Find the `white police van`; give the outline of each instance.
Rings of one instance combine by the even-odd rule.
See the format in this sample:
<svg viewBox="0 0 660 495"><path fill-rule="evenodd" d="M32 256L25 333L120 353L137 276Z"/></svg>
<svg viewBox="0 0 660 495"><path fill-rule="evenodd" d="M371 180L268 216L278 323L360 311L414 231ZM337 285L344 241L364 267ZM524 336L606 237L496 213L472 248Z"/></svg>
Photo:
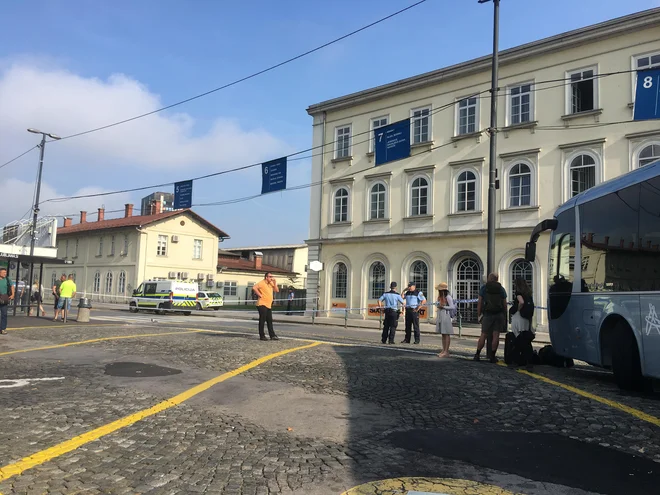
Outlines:
<svg viewBox="0 0 660 495"><path fill-rule="evenodd" d="M198 284L179 281L165 280L150 280L142 282L134 291L129 303L129 310L136 313L141 310L149 310L154 311L159 314L164 314L168 312L181 312L185 315L190 315L197 303Z"/></svg>

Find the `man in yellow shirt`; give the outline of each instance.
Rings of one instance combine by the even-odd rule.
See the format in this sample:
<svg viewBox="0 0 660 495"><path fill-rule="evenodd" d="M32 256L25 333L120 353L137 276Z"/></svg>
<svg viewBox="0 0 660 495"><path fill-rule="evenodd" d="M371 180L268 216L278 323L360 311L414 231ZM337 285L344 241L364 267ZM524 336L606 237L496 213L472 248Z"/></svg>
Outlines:
<svg viewBox="0 0 660 495"><path fill-rule="evenodd" d="M62 311L62 321L64 321L64 307L67 313L71 310L71 300L75 297L77 288L75 283L73 280L73 276L74 275L70 274L67 280L62 282L60 286L60 290L58 304L53 321L57 321L60 311Z"/></svg>
<svg viewBox="0 0 660 495"><path fill-rule="evenodd" d="M259 330L260 340L264 341L268 340L265 335L264 327L267 323L269 335L271 340L279 340L273 329L272 312L273 292L280 292L275 279L269 271L262 281L253 286L253 292L258 296L257 307L259 314Z"/></svg>

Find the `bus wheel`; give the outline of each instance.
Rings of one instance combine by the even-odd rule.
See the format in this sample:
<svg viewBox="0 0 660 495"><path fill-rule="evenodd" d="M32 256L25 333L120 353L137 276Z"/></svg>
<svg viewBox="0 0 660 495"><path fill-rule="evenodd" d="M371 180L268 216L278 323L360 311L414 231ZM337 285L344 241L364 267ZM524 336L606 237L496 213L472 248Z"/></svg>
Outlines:
<svg viewBox="0 0 660 495"><path fill-rule="evenodd" d="M642 375L639 352L636 340L630 328L624 322L620 322L615 325L614 332L612 358L612 366L616 383L621 389L628 390L639 390L643 388L644 380Z"/></svg>
<svg viewBox="0 0 660 495"><path fill-rule="evenodd" d="M136 313L139 311L135 303L131 303L129 306L129 312Z"/></svg>

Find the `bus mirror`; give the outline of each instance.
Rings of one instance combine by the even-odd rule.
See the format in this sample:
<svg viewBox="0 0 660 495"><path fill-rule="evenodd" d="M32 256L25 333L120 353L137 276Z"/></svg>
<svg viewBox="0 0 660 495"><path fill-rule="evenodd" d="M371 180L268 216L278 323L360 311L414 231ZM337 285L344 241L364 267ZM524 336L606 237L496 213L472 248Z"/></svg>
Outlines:
<svg viewBox="0 0 660 495"><path fill-rule="evenodd" d="M530 262L534 262L536 258L536 243L534 242L528 242L526 243L525 254L525 259Z"/></svg>

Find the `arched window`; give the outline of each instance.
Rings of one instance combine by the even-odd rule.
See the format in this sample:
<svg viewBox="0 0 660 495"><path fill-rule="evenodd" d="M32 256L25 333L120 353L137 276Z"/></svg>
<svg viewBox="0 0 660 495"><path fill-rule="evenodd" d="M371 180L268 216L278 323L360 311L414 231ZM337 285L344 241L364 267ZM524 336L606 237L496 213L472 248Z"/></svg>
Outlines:
<svg viewBox="0 0 660 495"><path fill-rule="evenodd" d="M660 144L652 144L647 146L639 153L638 160L638 166L641 167L652 163L660 159Z"/></svg>
<svg viewBox="0 0 660 495"><path fill-rule="evenodd" d="M343 299L347 298L347 267L343 262L339 262L334 265L333 271L333 298L338 299Z"/></svg>
<svg viewBox="0 0 660 495"><path fill-rule="evenodd" d="M384 264L379 261L375 261L371 266L369 270L369 299L378 299L385 291L385 277L386 272Z"/></svg>
<svg viewBox="0 0 660 495"><path fill-rule="evenodd" d="M385 218L386 189L382 183L377 183L371 188L370 195L370 211L369 218L370 220L383 219Z"/></svg>
<svg viewBox="0 0 660 495"><path fill-rule="evenodd" d="M571 188L571 197L589 189L595 185L596 175L596 165L595 161L590 155L582 154L574 158L571 162L570 166Z"/></svg>
<svg viewBox="0 0 660 495"><path fill-rule="evenodd" d="M509 207L531 206L531 171L529 166L523 163L519 163L512 167L509 174Z"/></svg>
<svg viewBox="0 0 660 495"><path fill-rule="evenodd" d="M427 179L422 177L418 177L412 182L411 189L411 216L428 215L428 207L429 185Z"/></svg>
<svg viewBox="0 0 660 495"><path fill-rule="evenodd" d="M112 272L108 272L106 275L105 282L105 293L107 294L112 294L113 276Z"/></svg>
<svg viewBox="0 0 660 495"><path fill-rule="evenodd" d="M125 271L121 271L119 275L118 284L118 294L123 295L125 295L126 283L126 273Z"/></svg>
<svg viewBox="0 0 660 495"><path fill-rule="evenodd" d="M349 193L346 188L341 188L336 191L334 199L334 222L348 222L348 209Z"/></svg>
<svg viewBox="0 0 660 495"><path fill-rule="evenodd" d="M458 263L456 273L456 293L455 298L459 301L476 301L478 298L482 276L481 267L478 261L473 258L465 258ZM478 317L477 312L477 302L459 302L457 305L464 321L476 322Z"/></svg>
<svg viewBox="0 0 660 495"><path fill-rule="evenodd" d="M512 295L515 294L515 281L519 278L523 278L527 283L531 291L533 291L533 266L530 262L523 259L516 259L511 263L510 270L511 289L510 296L514 296Z"/></svg>
<svg viewBox="0 0 660 495"><path fill-rule="evenodd" d="M417 260L412 263L409 276L410 280L408 281L415 284L416 288L426 295L428 295L428 266L423 260Z"/></svg>
<svg viewBox="0 0 660 495"><path fill-rule="evenodd" d="M100 287L101 275L99 271L97 271L94 276L93 291L93 292L98 293L100 292Z"/></svg>
<svg viewBox="0 0 660 495"><path fill-rule="evenodd" d="M464 171L458 176L457 185L457 211L461 212L470 211L476 211L476 175L471 171Z"/></svg>

